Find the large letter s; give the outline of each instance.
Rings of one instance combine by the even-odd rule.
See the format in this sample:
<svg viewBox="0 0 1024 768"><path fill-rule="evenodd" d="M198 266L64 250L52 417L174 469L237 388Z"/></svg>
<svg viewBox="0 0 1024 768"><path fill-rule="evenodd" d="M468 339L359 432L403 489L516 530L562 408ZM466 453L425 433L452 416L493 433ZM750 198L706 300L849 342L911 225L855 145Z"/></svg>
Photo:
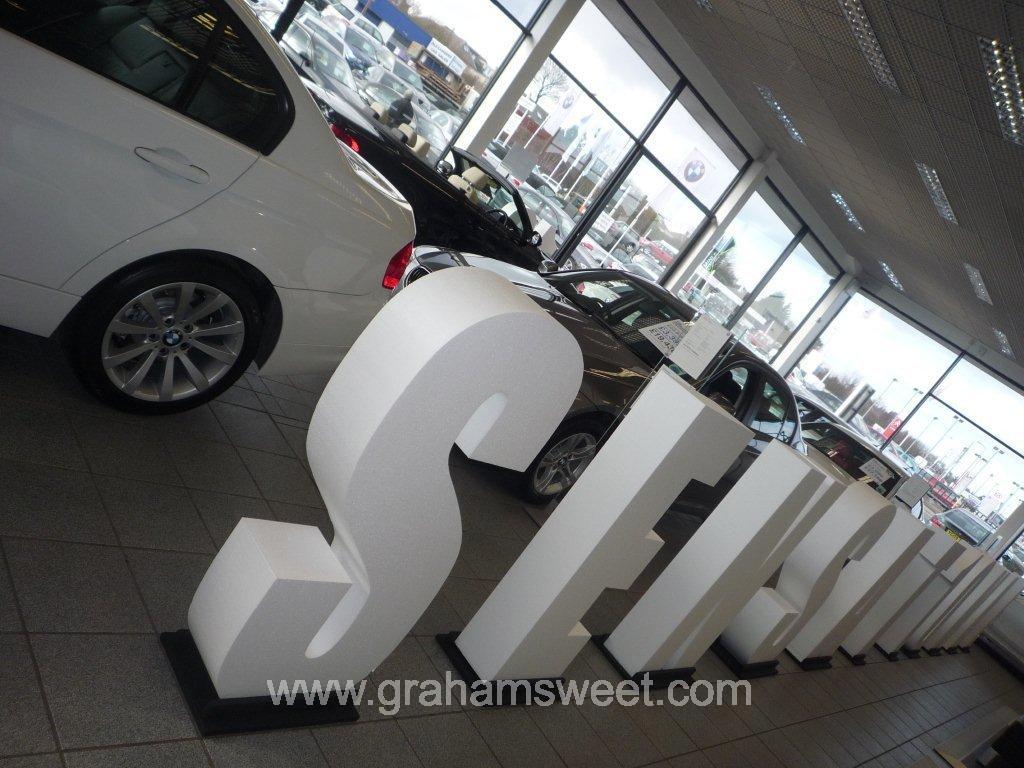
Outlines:
<svg viewBox="0 0 1024 768"><path fill-rule="evenodd" d="M355 682L367 676L398 644L436 595L454 565L461 544L462 522L448 467L449 450L455 443L470 457L520 471L526 468L566 414L580 388L583 366L581 350L571 334L510 282L481 268L451 268L418 280L389 302L367 327L334 373L316 408L307 438L307 458L336 530L331 548L308 527L244 519L225 543L197 591L189 612L189 626L220 697L266 696L267 680L332 679Z"/></svg>

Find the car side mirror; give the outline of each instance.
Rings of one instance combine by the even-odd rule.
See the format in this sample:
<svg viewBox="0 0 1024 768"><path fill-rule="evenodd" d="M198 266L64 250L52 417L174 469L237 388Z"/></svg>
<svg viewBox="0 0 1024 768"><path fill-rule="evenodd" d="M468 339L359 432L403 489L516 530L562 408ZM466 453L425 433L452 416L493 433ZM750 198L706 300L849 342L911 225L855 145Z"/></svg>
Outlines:
<svg viewBox="0 0 1024 768"><path fill-rule="evenodd" d="M536 231L532 231L527 240L528 244L535 247L539 247L542 242L542 235Z"/></svg>
<svg viewBox="0 0 1024 768"><path fill-rule="evenodd" d="M543 275L550 274L558 271L558 266L556 262L549 258L546 257L542 259L537 268L538 274Z"/></svg>
<svg viewBox="0 0 1024 768"><path fill-rule="evenodd" d="M436 166L437 171L446 178L454 173L454 167L452 164L442 160L443 161L438 162Z"/></svg>

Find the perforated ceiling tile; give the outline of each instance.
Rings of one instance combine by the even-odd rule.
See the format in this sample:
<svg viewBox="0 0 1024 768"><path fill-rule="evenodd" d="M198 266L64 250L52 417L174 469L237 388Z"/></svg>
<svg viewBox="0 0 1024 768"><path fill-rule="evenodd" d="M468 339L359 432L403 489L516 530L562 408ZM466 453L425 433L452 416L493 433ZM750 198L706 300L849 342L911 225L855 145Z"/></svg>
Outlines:
<svg viewBox="0 0 1024 768"><path fill-rule="evenodd" d="M992 325L1006 330L1017 348L1024 350L1018 307L1024 305L1024 148L1006 140L997 119L979 48L979 35L999 35L1024 53L1024 0L1015 6L999 0L859 0L900 90L882 86L859 46L838 0L710 0L731 15L738 9L743 20L726 21L721 13L699 15L696 22L712 41L701 49L706 64L764 140L778 152L779 161L849 253L871 274L886 279L877 262L884 260L899 277L909 297L931 311L957 322L965 332L990 340ZM962 268L966 252L998 288L984 315L970 309L979 304ZM755 82L767 82L799 129L805 145L795 143L755 89ZM957 224L941 216L914 162L935 169ZM855 230L833 199L831 191L839 191L865 231ZM686 36L694 16L679 16L680 31ZM671 17L675 0L657 0ZM786 38L775 39L775 24L763 16L772 15Z"/></svg>
<svg viewBox="0 0 1024 768"><path fill-rule="evenodd" d="M945 25L937 19L894 4L890 12L899 34L905 41L945 57L954 58L952 45L947 34Z"/></svg>

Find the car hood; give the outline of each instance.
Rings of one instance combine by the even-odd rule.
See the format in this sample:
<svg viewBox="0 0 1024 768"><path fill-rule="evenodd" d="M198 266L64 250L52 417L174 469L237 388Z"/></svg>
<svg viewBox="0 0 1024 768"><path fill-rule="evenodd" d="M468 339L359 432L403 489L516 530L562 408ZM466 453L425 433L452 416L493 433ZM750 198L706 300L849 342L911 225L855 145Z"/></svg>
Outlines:
<svg viewBox="0 0 1024 768"><path fill-rule="evenodd" d="M601 389L600 399L608 404L625 405L631 396L650 377L651 369L644 363L620 340L599 323L567 299L538 273L487 257L428 247L418 247L414 258L429 272L453 266L472 266L493 272L514 283L560 323L575 337L582 351L586 376L599 381ZM594 395L587 393L588 398L595 399Z"/></svg>

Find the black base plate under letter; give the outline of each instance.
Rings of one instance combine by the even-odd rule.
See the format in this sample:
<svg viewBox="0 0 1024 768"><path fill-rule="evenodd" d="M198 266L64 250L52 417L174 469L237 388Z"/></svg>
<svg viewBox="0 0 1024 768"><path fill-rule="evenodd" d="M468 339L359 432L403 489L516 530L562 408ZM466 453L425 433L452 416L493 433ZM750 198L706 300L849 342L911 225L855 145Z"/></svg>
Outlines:
<svg viewBox="0 0 1024 768"><path fill-rule="evenodd" d="M493 706L527 704L526 696L520 697L519 692L524 684L529 687L531 694L530 699L537 695L546 697L549 691L557 696L558 685L565 682L563 677L529 679L525 680L482 680L457 645L456 641L460 633L456 631L434 635L436 640L458 674L470 687L470 695L479 690L481 685L493 687L486 700ZM509 696L515 693L513 700L505 701L505 690L509 691ZM537 684L544 684L539 690Z"/></svg>
<svg viewBox="0 0 1024 768"><path fill-rule="evenodd" d="M866 663L866 655L862 653L854 655L845 650L841 645L838 650L855 666L864 666Z"/></svg>
<svg viewBox="0 0 1024 768"><path fill-rule="evenodd" d="M746 663L735 657L729 649L718 639L712 646L713 651L739 679L747 680L757 678L771 676L777 674L778 659L762 662Z"/></svg>
<svg viewBox="0 0 1024 768"><path fill-rule="evenodd" d="M341 704L335 693L328 704L307 704L304 698L299 695L294 704L275 706L270 696L229 699L219 698L190 632L186 629L160 634L160 640L197 727L203 736L284 728L291 728L353 721L359 718L358 712L352 703Z"/></svg>
<svg viewBox="0 0 1024 768"><path fill-rule="evenodd" d="M959 654L960 652L958 647L953 647L947 648L940 649L944 652L949 655Z"/></svg>
<svg viewBox="0 0 1024 768"><path fill-rule="evenodd" d="M689 685L693 683L694 667L667 669L659 669L639 672L631 675L621 665L614 655L609 651L605 645L608 634L591 636L591 641L597 646L619 674L626 679L642 685L646 678L650 680L650 689L655 690L667 689L674 682L684 682Z"/></svg>
<svg viewBox="0 0 1024 768"><path fill-rule="evenodd" d="M877 651L890 662L895 662L899 660L899 652L897 651L891 652L887 651L875 642L874 646Z"/></svg>
<svg viewBox="0 0 1024 768"><path fill-rule="evenodd" d="M902 653L909 659L915 659L920 658L921 654L920 649L912 649L904 645L901 649Z"/></svg>
<svg viewBox="0 0 1024 768"><path fill-rule="evenodd" d="M921 650L929 656L936 657L942 655L943 652L942 649L932 649L922 648Z"/></svg>
<svg viewBox="0 0 1024 768"><path fill-rule="evenodd" d="M831 660L832 656L812 657L802 660L798 659L786 649L786 653L805 671L812 671L832 668Z"/></svg>
<svg viewBox="0 0 1024 768"><path fill-rule="evenodd" d="M969 646L959 646L958 649L961 653L970 653L970 649L971 650Z"/></svg>

